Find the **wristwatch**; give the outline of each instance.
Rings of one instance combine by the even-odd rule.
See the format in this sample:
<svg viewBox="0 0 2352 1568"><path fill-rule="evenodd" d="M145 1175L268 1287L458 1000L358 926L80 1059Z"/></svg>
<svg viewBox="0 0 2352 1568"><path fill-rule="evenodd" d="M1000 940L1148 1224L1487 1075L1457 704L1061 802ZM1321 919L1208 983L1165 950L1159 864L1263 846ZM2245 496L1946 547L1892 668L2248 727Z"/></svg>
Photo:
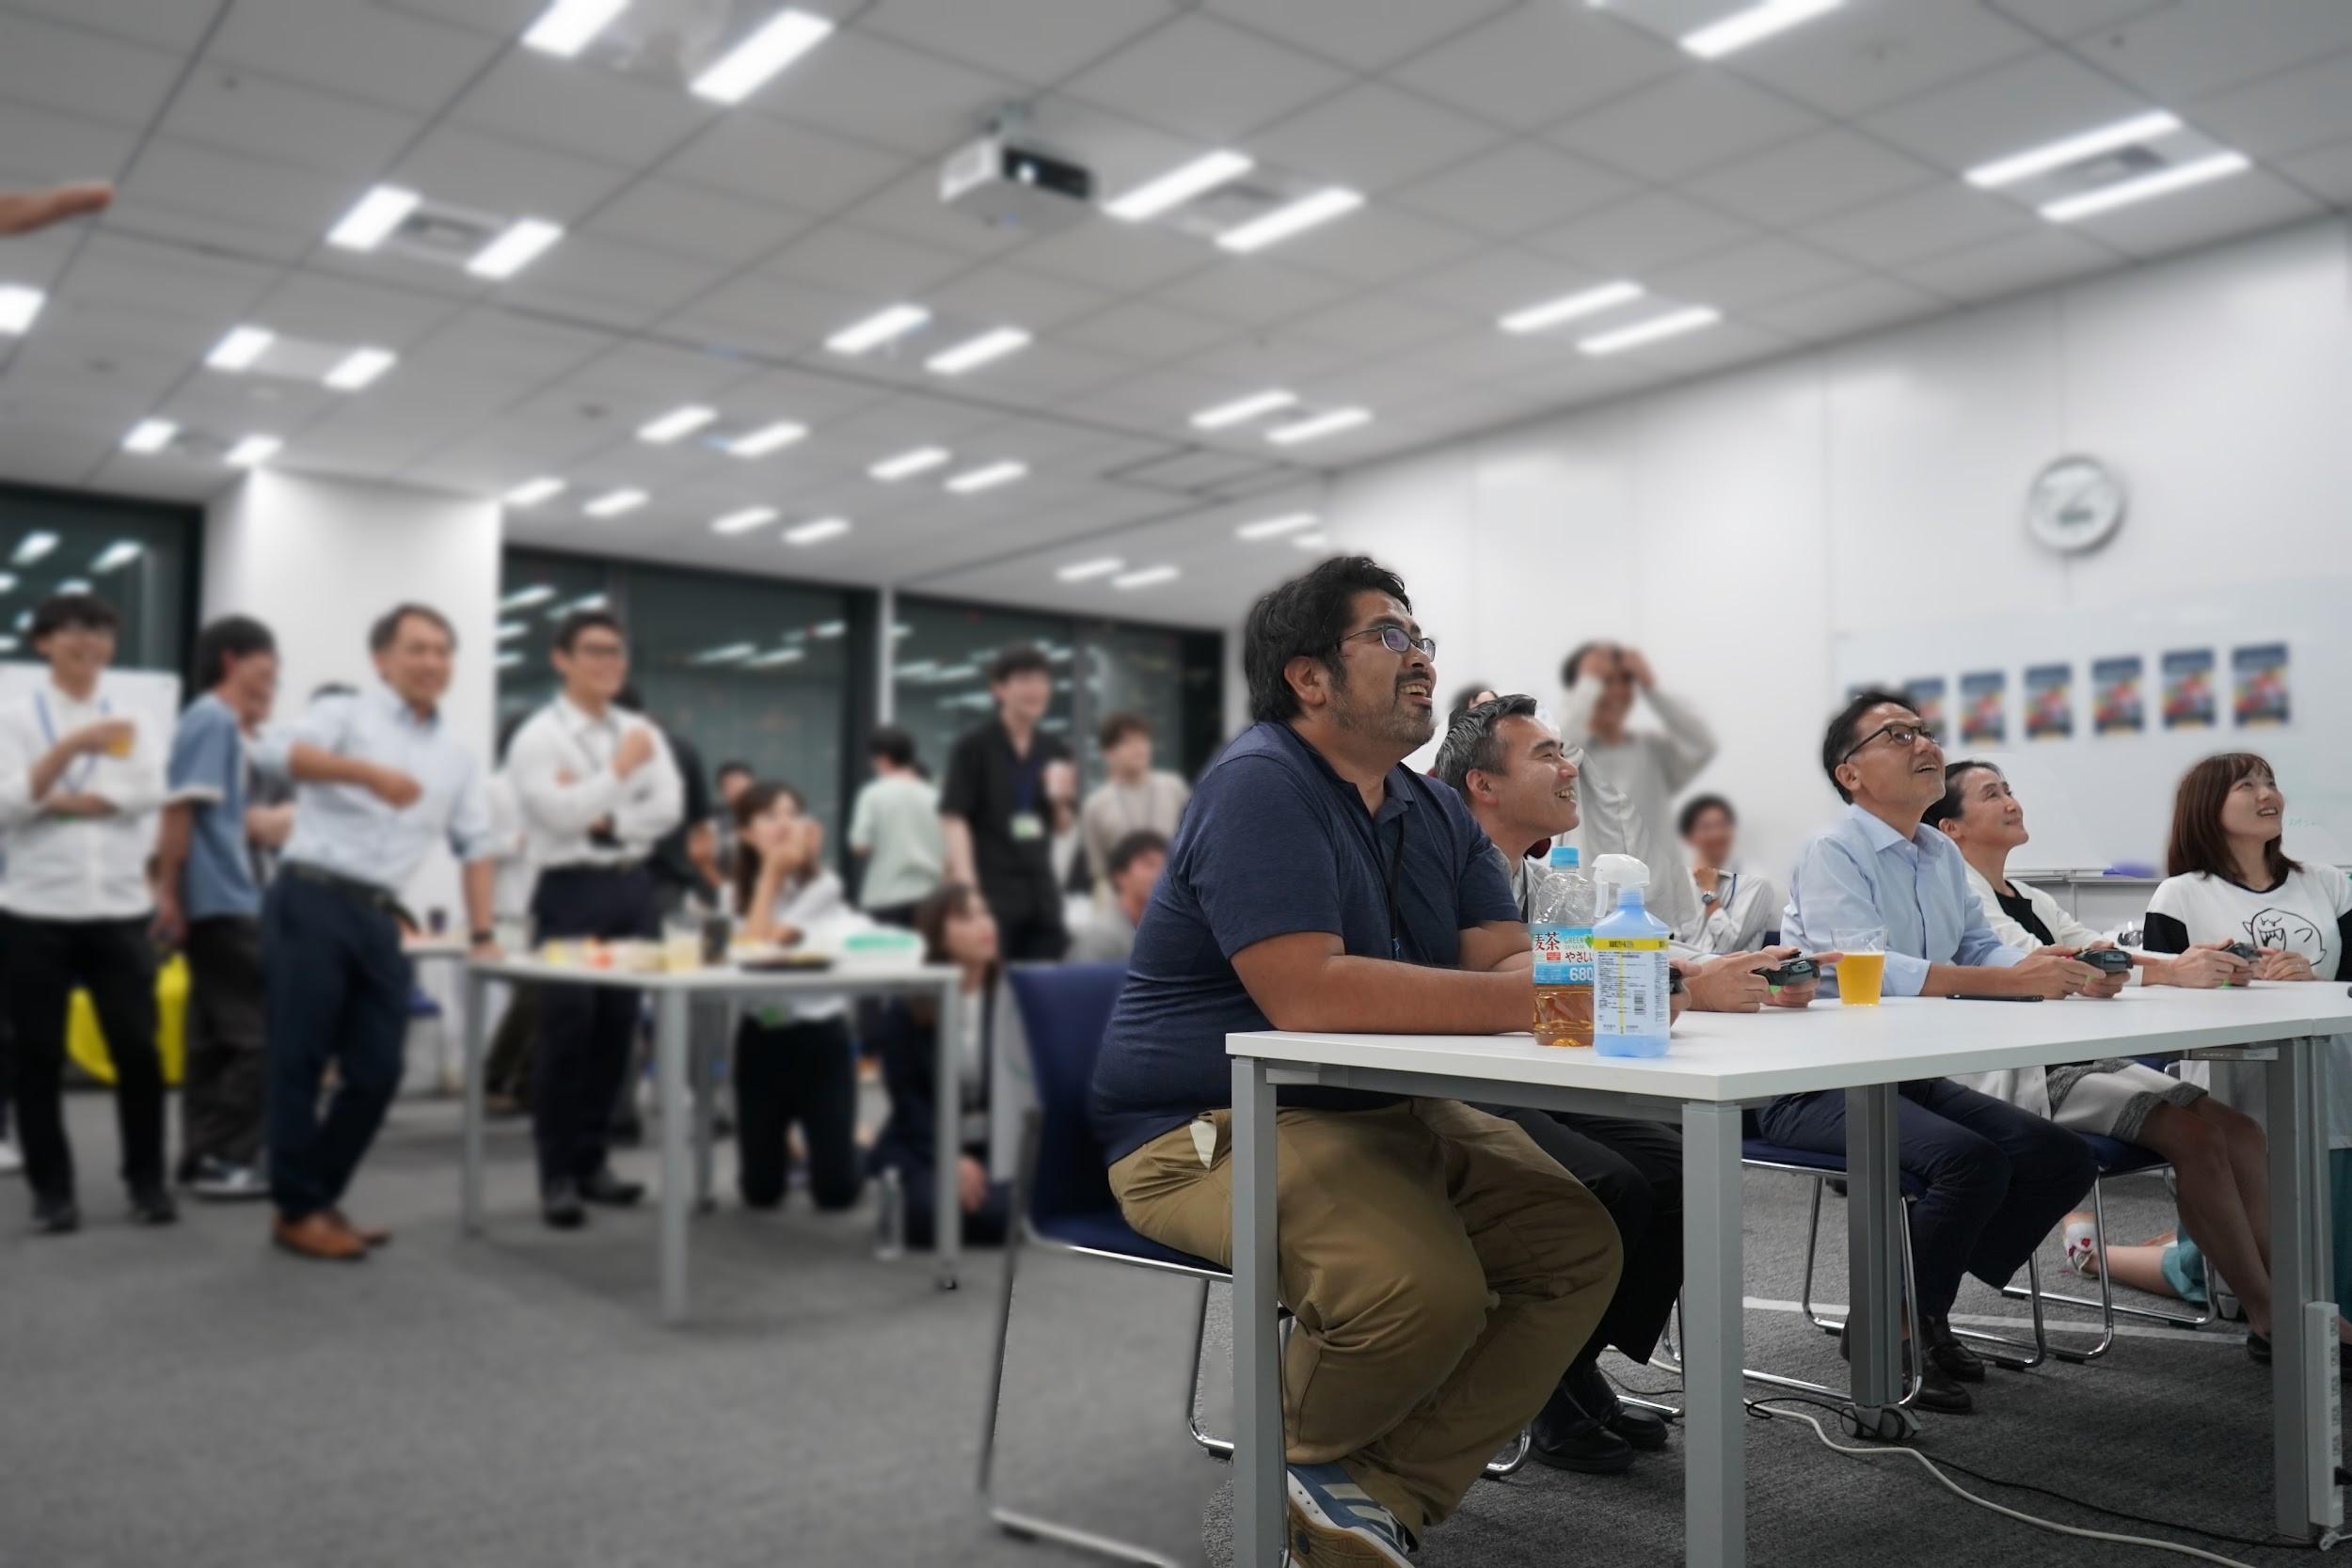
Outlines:
<svg viewBox="0 0 2352 1568"><path fill-rule="evenodd" d="M480 928L470 931L469 941L474 945L487 944L495 941L495 930L488 928Z"/></svg>

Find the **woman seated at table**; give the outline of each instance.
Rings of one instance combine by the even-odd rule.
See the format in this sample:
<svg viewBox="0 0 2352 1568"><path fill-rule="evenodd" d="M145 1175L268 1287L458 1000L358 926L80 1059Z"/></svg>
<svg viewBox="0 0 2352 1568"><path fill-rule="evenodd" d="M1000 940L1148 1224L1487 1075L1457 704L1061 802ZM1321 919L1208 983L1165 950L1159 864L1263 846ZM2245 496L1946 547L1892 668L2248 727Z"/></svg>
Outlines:
<svg viewBox="0 0 2352 1568"><path fill-rule="evenodd" d="M2266 1337L2270 1326L2266 1142L2260 1125L2190 1084L2137 1061L2109 1058L2088 1063L1983 1073L1959 1081L2070 1128L2153 1149L2174 1166L2183 1227L2201 1240L2223 1275L2237 1285L2254 1332ZM1926 816L1961 848L1969 882L1996 937L2026 952L2052 945L2072 952L2114 945L2065 912L2046 892L2010 881L2005 865L2011 851L2029 840L2022 808L2000 769L1988 763L1963 759L1946 768L1946 795ZM2223 939L2136 962L2130 975L2144 984L2208 989L2245 977L2252 967L2226 950Z"/></svg>
<svg viewBox="0 0 2352 1568"><path fill-rule="evenodd" d="M1009 1184L988 1179L988 1104L994 1004L999 967L998 930L986 904L968 884L947 883L918 905L914 919L930 964L956 964L963 974L955 1025L962 1147L956 1153L963 1240L976 1245L1003 1242L1011 1216ZM905 1242L914 1247L931 1245L935 1215L938 1006L929 997L868 1005L862 1015L864 1040L879 1056L890 1103L889 1117L874 1144L872 1167L895 1171L905 1206Z"/></svg>
<svg viewBox="0 0 2352 1568"><path fill-rule="evenodd" d="M2168 877L2152 896L2145 921L2145 944L2153 951L2185 955L2197 944L2237 942L2257 949L2250 978L2265 981L2352 980L2352 886L2341 870L2292 861L2280 847L2285 799L2266 760L2250 752L2230 752L2204 758L2184 775L2176 794L2167 857ZM2352 1300L2352 1035L2328 1037L2326 1118L2333 1203L2334 1297L2341 1308ZM2215 1098L2260 1118L2264 1114L2268 1067L2257 1062L2186 1062L2183 1075L2204 1081ZM2184 1200L2184 1224L2230 1289L2245 1302L2255 1333L2248 1347L2258 1361L2268 1359L2267 1317L2256 1320L2253 1302L2236 1268L2211 1243L2209 1228L2187 1214ZM2266 1212L2256 1210L2254 1234L2267 1242ZM2247 1174L2258 1184L2266 1173L2259 1157ZM2352 1331L2339 1316L2338 1338L2352 1343Z"/></svg>
<svg viewBox="0 0 2352 1568"><path fill-rule="evenodd" d="M857 1069L846 1002L832 996L773 1002L749 1008L739 1029L734 1049L740 1192L747 1208L776 1209L787 1192L791 1127L799 1127L811 1197L819 1210L841 1210L856 1202L864 1178L856 1142ZM848 904L839 877L823 863L824 836L820 821L803 814L801 797L787 785L763 782L744 790L732 809L739 837L734 893L743 934L754 942L787 946L823 941L858 918Z"/></svg>

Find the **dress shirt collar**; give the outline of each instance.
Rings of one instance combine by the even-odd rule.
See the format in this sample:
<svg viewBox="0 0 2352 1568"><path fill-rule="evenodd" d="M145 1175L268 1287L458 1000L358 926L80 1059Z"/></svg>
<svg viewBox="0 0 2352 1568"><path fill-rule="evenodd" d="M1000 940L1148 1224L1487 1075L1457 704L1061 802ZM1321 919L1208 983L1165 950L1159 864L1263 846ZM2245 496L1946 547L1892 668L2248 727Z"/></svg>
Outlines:
<svg viewBox="0 0 2352 1568"><path fill-rule="evenodd" d="M395 721L431 734L438 730L440 720L437 706L421 717L386 682L379 680L373 686L373 700Z"/></svg>
<svg viewBox="0 0 2352 1568"><path fill-rule="evenodd" d="M558 716L567 730L575 731L609 727L617 731L622 725L621 710L609 702L601 717L593 716L571 701L567 694L559 692L553 704Z"/></svg>
<svg viewBox="0 0 2352 1568"><path fill-rule="evenodd" d="M1879 816L1856 802L1848 804L1847 813L1849 819L1858 824L1861 832L1874 852L1899 844L1909 843L1924 853L1933 853L1933 847L1926 842L1924 822L1907 838ZM1941 836L1940 830L1929 830Z"/></svg>

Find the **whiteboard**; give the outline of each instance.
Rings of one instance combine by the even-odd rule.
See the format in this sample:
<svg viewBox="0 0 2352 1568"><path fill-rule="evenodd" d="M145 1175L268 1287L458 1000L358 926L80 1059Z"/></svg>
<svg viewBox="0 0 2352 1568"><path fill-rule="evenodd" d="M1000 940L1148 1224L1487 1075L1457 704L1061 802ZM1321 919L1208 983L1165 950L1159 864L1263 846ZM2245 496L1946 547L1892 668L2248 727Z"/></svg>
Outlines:
<svg viewBox="0 0 2352 1568"><path fill-rule="evenodd" d="M1945 682L1945 711L1938 727L1948 758L1982 757L2003 767L2025 811L2031 841L2012 854L2011 870L2030 875L2103 871L2121 864L2161 868L2174 794L2181 775L2199 759L2220 751L2250 751L2270 760L2288 802L2283 847L2295 858L2339 865L2352 862L2352 640L2344 627L2352 607L2352 579L2301 577L2287 584L2226 588L2129 606L1935 623L1838 635L1833 646L1836 702L1858 686L1882 685L1899 691L1921 680ZM2167 655L2211 654L2212 727L2167 727ZM2101 730L2093 666L2138 659L2141 725ZM1965 677L1992 673L2005 676L1997 703L2004 734L1999 743L1963 736ZM2034 726L2047 731L2062 720L2067 733L2028 735L2027 671L2061 667L2072 674L2064 689L2047 689ZM2284 647L2283 720L2272 720L2278 688L2263 679L2270 661L2259 650ZM2236 713L2239 651L2253 652L2246 666L2257 709L2247 723Z"/></svg>

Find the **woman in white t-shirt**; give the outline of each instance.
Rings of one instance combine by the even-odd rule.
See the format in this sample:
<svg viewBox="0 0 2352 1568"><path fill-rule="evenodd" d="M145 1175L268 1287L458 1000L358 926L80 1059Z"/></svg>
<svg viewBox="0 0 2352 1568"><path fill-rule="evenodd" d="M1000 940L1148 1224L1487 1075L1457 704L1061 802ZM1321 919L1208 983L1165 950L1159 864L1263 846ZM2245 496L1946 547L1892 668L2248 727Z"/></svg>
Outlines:
<svg viewBox="0 0 2352 1568"><path fill-rule="evenodd" d="M2169 878L2154 890L2145 920L2145 945L2153 952L2185 953L2197 944L2239 942L2257 949L2251 977L2268 982L2352 979L2352 884L2339 869L2298 863L2286 856L2280 844L2285 800L2267 762L2251 752L2209 756L2187 771L2177 791L2168 853ZM2352 1035L2330 1037L2327 1117L2332 1184L2341 1195L2352 1180ZM2184 1063L2184 1077L2203 1078L2214 1095L2259 1119L2263 1116L2266 1070L2260 1063ZM2346 1259L2347 1215L2341 1204L2335 1212L2336 1295L2340 1307L2352 1296L2352 1259ZM2237 1273L2216 1259L2223 1278L2244 1297ZM2257 1235L2267 1235L2266 1184L2257 1217ZM2185 1228L2210 1254L2205 1236L2185 1216ZM2259 1162L2248 1175L2250 1181L2266 1182L2266 1170ZM2268 1358L2265 1338L2249 1340L2258 1359ZM2352 1342L2352 1333L2340 1317L2339 1337Z"/></svg>

